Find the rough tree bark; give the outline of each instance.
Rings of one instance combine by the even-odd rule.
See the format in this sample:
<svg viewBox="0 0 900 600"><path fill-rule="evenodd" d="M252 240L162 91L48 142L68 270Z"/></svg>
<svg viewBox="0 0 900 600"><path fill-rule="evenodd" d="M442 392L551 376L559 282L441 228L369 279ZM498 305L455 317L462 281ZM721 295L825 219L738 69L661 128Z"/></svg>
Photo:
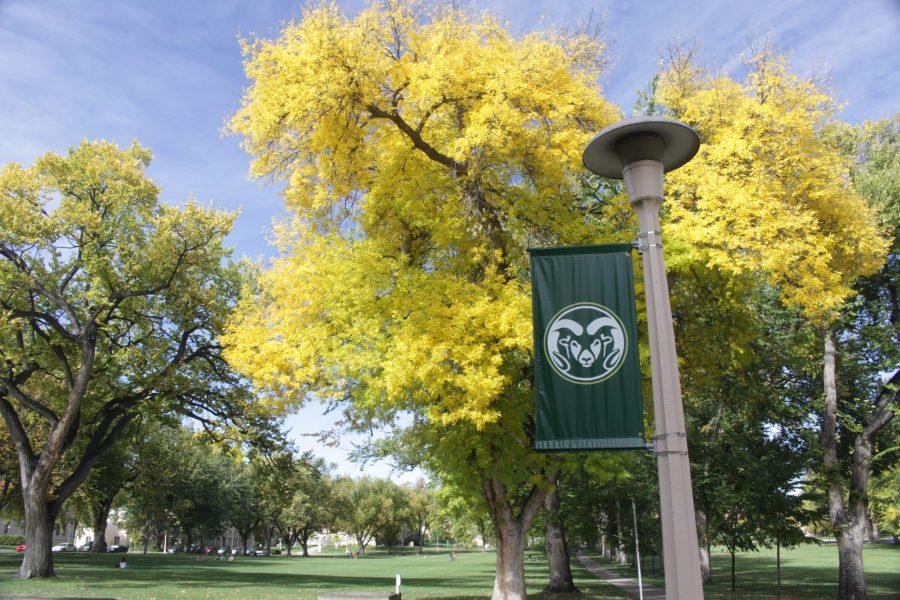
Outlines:
<svg viewBox="0 0 900 600"><path fill-rule="evenodd" d="M824 337L823 375L825 398L820 435L824 472L827 484L826 493L830 522L837 540L839 560L838 600L867 600L862 551L867 520L867 497L874 436L895 416L893 408L900 399L900 370L894 373L877 398L867 422L854 438L851 477L846 498L841 476L837 448L837 433L836 428L838 416L836 377L836 344L833 332L827 331Z"/></svg>
<svg viewBox="0 0 900 600"><path fill-rule="evenodd" d="M495 582L491 600L526 600L524 561L526 534L543 504L547 493L546 489L538 486L533 486L517 514L513 507L513 502L505 485L496 477L492 477L484 482L482 490L488 505L496 535L497 559Z"/></svg>
<svg viewBox="0 0 900 600"><path fill-rule="evenodd" d="M292 556L291 551L296 539L295 535L292 531L288 530L286 531L281 531L281 539L285 546L285 556Z"/></svg>
<svg viewBox="0 0 900 600"><path fill-rule="evenodd" d="M363 556L365 553L365 548L368 543L364 536L356 536L358 546L359 548L358 552L359 556Z"/></svg>
<svg viewBox="0 0 900 600"><path fill-rule="evenodd" d="M735 549L731 548L729 549L730 557L731 592L736 592L736 562Z"/></svg>
<svg viewBox="0 0 900 600"><path fill-rule="evenodd" d="M310 533L305 530L303 530L299 536L299 540L301 544L302 550L302 557L309 557L308 548L308 541Z"/></svg>
<svg viewBox="0 0 900 600"><path fill-rule="evenodd" d="M622 513L619 499L616 499L615 504L616 537L615 558L616 562L620 564L627 564L627 556L624 547L624 539L622 525Z"/></svg>
<svg viewBox="0 0 900 600"><path fill-rule="evenodd" d="M109 498L97 503L92 509L92 518L93 534L94 538L92 546L92 552L99 553L105 553L107 549L107 545L105 537L109 513L110 512L113 499Z"/></svg>
<svg viewBox="0 0 900 600"><path fill-rule="evenodd" d="M601 511L600 536L600 550L601 556L605 558L609 558L609 549L608 536L606 531L605 518L606 520L605 513Z"/></svg>
<svg viewBox="0 0 900 600"><path fill-rule="evenodd" d="M782 595L781 563L780 559L781 557L781 548L780 541L776 541L776 580L777 598L781 599Z"/></svg>
<svg viewBox="0 0 900 600"><path fill-rule="evenodd" d="M266 555L271 557L271 544L273 532L273 528L271 526L265 528L266 548Z"/></svg>
<svg viewBox="0 0 900 600"><path fill-rule="evenodd" d="M546 542L546 551L548 559L549 575L549 581L544 591L553 592L578 592L572 577L570 565L570 557L568 552L564 528L560 511L560 503L557 489L553 489L546 497L545 506L547 511Z"/></svg>
<svg viewBox="0 0 900 600"><path fill-rule="evenodd" d="M706 511L700 508L695 509L700 551L701 580L705 584L711 581L712 577L708 539L708 521Z"/></svg>
<svg viewBox="0 0 900 600"><path fill-rule="evenodd" d="M19 571L19 576L23 578L42 578L54 576L52 554L51 550L56 514L55 506L47 502L45 493L41 493L41 487L33 486L28 489L23 498L25 517L25 534L26 554Z"/></svg>
<svg viewBox="0 0 900 600"><path fill-rule="evenodd" d="M150 524L149 522L145 524L142 535L142 553L146 555L148 551L151 536L150 529Z"/></svg>

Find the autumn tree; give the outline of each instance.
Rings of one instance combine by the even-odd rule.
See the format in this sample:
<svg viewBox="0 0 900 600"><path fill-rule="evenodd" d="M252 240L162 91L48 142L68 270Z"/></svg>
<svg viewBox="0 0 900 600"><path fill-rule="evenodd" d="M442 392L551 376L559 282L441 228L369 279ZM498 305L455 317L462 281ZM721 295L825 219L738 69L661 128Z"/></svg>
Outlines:
<svg viewBox="0 0 900 600"><path fill-rule="evenodd" d="M866 272L854 281L853 294L825 328L825 362L823 372L825 399L820 437L822 456L822 473L825 478L830 520L839 544L840 567L839 598L856 600L867 598L863 566L862 546L871 522L869 503L870 477L896 464L898 457L893 453L900 430L895 416L900 404L900 239L900 116L863 125L857 127L835 126L828 136L850 163L850 176L855 190L866 198L877 211L879 222L888 240L887 260L875 272Z"/></svg>
<svg viewBox="0 0 900 600"><path fill-rule="evenodd" d="M542 31L515 38L492 16L476 18L450 5L430 8L408 1L376 2L351 19L330 5L309 9L277 39L245 42L245 68L251 84L231 125L253 157L252 174L286 181L285 200L293 216L279 230L283 256L262 278L259 293L247 296L225 338L231 363L269 394L316 397L340 405L350 413L349 422L402 427L394 418L401 410L415 416L408 436L417 438L420 465L487 500L498 544L495 598L525 598L524 539L556 471L555 460L531 451L532 349L526 252L527 246L582 243L597 239L571 200L583 148L592 135L619 115L603 98L596 82L604 61L602 39L588 31L560 34Z"/></svg>
<svg viewBox="0 0 900 600"><path fill-rule="evenodd" d="M690 52L674 50L668 54L667 68L661 75L654 99L670 114L694 126L704 142L695 160L667 177L668 196L665 229L670 240L667 262L676 273L701 269L726 278L732 286L766 286L777 291L780 303L802 315L810 326L817 329L824 349L826 392L819 430L825 470L831 472L832 519L839 542L841 598L864 598L861 544L856 535L856 517L845 511L840 492L836 446L837 403L834 382L835 324L840 308L855 294L853 284L861 276L875 273L884 262L885 244L873 206L850 185L850 164L823 133L833 119L834 103L816 80L800 78L788 70L786 63L767 43L747 57L745 81L709 74L699 67ZM859 484L868 477L868 452L872 437L881 427L891 393L873 401L875 418L860 441ZM726 288L719 297L732 301L738 297ZM858 503L866 495L863 487L852 494Z"/></svg>
<svg viewBox="0 0 900 600"><path fill-rule="evenodd" d="M47 153L28 168L11 162L0 173L0 362L0 412L18 455L25 516L27 548L19 575L24 578L53 576L51 540L54 521L62 505L84 480L98 459L140 414L182 414L211 425L255 410L236 392L239 381L220 357L216 337L241 285L240 271L230 262L222 239L230 231L235 215L189 202L180 208L159 203L159 189L144 173L151 154L136 143L125 150L109 142L84 142L63 155ZM25 423L36 416L41 425L30 430ZM58 470L67 457L65 473ZM87 442L73 446L80 436Z"/></svg>

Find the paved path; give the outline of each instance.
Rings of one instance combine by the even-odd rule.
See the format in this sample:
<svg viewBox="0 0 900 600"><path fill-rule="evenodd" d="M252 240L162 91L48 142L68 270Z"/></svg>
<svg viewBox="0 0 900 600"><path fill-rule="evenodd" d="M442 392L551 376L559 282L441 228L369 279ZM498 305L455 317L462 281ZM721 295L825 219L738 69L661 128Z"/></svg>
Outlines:
<svg viewBox="0 0 900 600"><path fill-rule="evenodd" d="M635 598L639 598L640 594L639 589L638 582L636 578L623 577L617 573L604 567L599 563L591 559L584 555L579 551L577 556L583 567L599 578L606 581L615 587L629 594ZM644 600L665 600L666 596L664 590L643 583L643 596Z"/></svg>

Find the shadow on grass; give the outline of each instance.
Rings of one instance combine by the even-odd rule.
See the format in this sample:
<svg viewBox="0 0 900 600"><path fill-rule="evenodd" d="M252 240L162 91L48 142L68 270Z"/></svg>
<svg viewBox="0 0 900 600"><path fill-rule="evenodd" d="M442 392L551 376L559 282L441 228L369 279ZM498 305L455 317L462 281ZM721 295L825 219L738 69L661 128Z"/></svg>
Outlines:
<svg viewBox="0 0 900 600"><path fill-rule="evenodd" d="M777 598L774 552L762 551L755 553L739 553L736 558L736 591L731 592L730 555L715 553L711 557L713 580L704 587L706 600L754 598ZM837 594L837 579L838 575L837 552L835 546L808 546L792 551L786 551L782 558L782 582L784 598L809 599L834 598ZM900 548L888 546L878 546L871 548L867 547L864 559L868 596L873 600L900 598ZM628 577L636 577L636 572L633 567L620 565L591 553L589 556L607 568ZM660 575L648 577L644 572L644 582L660 587L665 586Z"/></svg>
<svg viewBox="0 0 900 600"><path fill-rule="evenodd" d="M483 600L490 596L494 575L494 564L488 555L461 557L451 564L448 556L423 558L414 556L397 557L374 554L361 559L327 560L322 557L279 557L238 559L234 562L196 561L190 556L174 556L129 554L128 569L115 568L119 555L85 555L71 554L56 556L57 580L20 583L14 593L34 593L38 595L71 594L75 589L106 596L127 597L131 595L152 594L156 597L172 597L175 591L188 594L181 598L212 594L241 592L247 597L279 596L292 590L300 597L313 597L319 591L391 591L394 585L394 573L410 573L403 577L403 590L412 598L431 598L445 600ZM543 593L539 591L546 582L546 566L542 558L533 557L527 561L529 597L538 600L566 600L576 595ZM575 565L574 572L584 595L576 597L602 600L626 598ZM0 586L14 578L21 557L0 554ZM368 568L378 573L365 573Z"/></svg>

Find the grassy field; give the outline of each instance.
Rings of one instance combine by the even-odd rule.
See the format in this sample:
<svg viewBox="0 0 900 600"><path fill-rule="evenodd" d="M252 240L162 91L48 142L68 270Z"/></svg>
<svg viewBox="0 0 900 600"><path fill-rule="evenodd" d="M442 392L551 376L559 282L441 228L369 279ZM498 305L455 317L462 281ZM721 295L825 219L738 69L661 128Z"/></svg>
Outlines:
<svg viewBox="0 0 900 600"><path fill-rule="evenodd" d="M469 599L489 597L493 583L495 555L490 552L459 553L452 563L447 554L397 557L375 552L355 561L340 554L308 557L244 557L230 563L212 560L198 563L187 555L127 554L128 568L122 571L114 566L121 555L99 555L73 553L56 555L57 579L48 581L21 581L13 578L21 557L8 552L0 554L0 597L7 594L107 598L126 600L178 599L315 599L318 592L343 590L366 591L393 590L396 573L403 578L403 598L461 598ZM577 567L573 572L587 598L601 600L627 598L582 569ZM529 590L537 595L546 583L546 566L540 551L533 551L527 565Z"/></svg>
<svg viewBox="0 0 900 600"><path fill-rule="evenodd" d="M66 596L144 600L178 598L187 600L220 598L315 599L318 592L344 590L362 591L393 590L395 573L402 575L404 598L472 599L489 597L494 573L494 553L461 553L451 562L447 554L396 557L375 551L356 561L340 554L306 558L294 557L240 558L231 563L212 560L198 563L187 555L128 554L128 568L122 571L114 566L121 555L64 554L56 556L57 579L46 581L20 581L14 577L21 555L0 552L0 595ZM834 546L808 546L783 553L784 599L834 598L838 559ZM714 582L707 590L707 600L737 600L774 598L774 558L771 552L738 554L738 591L734 594L729 590L728 555L713 555ZM900 598L900 547L866 547L865 561L871 599ZM576 559L572 562L577 584L589 599L610 599L626 597L580 568ZM546 581L546 565L539 550L529 552L527 571L529 590L538 597ZM650 582L661 583L651 575Z"/></svg>
<svg viewBox="0 0 900 600"><path fill-rule="evenodd" d="M706 600L752 600L776 599L774 550L745 553L738 553L736 557L736 592L730 592L730 556L714 548L711 558L713 580L705 589ZM807 545L782 552L783 599L820 599L835 598L838 572L837 548L833 545ZM900 547L882 545L870 546L864 547L864 561L869 597L873 600L900 599ZM613 564L591 555L607 567L632 577L636 577L634 569ZM663 587L657 572L649 575L645 572L644 581Z"/></svg>

